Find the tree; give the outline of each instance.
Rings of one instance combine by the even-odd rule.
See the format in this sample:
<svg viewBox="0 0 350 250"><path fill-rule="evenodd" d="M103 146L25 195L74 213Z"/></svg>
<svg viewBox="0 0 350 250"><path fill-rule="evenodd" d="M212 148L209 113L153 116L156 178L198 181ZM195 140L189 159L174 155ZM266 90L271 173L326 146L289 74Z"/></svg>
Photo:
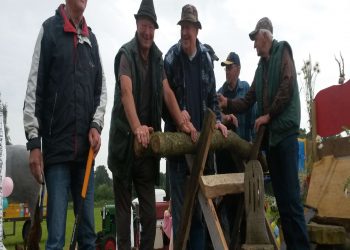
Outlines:
<svg viewBox="0 0 350 250"><path fill-rule="evenodd" d="M5 134L6 145L10 145L12 144L11 141L9 134L10 129L9 128L7 124L7 117L8 111L7 104L4 104L1 99L1 92L0 94L0 107L3 111L3 117L4 121L2 122L4 122Z"/></svg>
<svg viewBox="0 0 350 250"><path fill-rule="evenodd" d="M94 176L95 186L96 190L100 185L107 184L105 185L110 186L112 185L112 181L108 174L106 167L103 165L101 165L96 168Z"/></svg>
<svg viewBox="0 0 350 250"><path fill-rule="evenodd" d="M305 61L303 66L299 75L302 74L303 76L302 82L301 89L304 89L307 107L309 128L310 132L312 128L312 123L311 119L312 115L312 105L314 97L314 93L316 77L320 72L320 67L318 62L317 62L313 65L311 58L309 54L309 59Z"/></svg>
<svg viewBox="0 0 350 250"><path fill-rule="evenodd" d="M339 71L339 78L338 82L339 84L343 84L345 80L344 64L344 60L340 51L340 60L339 60L335 57L336 62L338 63Z"/></svg>

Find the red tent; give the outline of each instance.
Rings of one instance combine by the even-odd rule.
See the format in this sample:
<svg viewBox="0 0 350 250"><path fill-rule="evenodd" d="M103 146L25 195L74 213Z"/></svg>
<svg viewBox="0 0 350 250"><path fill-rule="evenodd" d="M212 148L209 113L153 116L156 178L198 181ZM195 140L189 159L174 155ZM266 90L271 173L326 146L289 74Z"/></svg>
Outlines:
<svg viewBox="0 0 350 250"><path fill-rule="evenodd" d="M350 128L350 79L346 83L342 84L334 85L318 92L314 100L316 109L316 116L317 134L323 137L331 136L339 133L343 131L345 127Z"/></svg>

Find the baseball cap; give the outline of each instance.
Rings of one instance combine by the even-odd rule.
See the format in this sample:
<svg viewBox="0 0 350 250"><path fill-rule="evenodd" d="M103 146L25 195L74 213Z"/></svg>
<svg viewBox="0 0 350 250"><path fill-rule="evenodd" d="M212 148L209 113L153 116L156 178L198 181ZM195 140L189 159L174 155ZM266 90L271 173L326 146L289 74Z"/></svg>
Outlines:
<svg viewBox="0 0 350 250"><path fill-rule="evenodd" d="M221 62L221 66L225 66L233 64L235 64L239 66L240 66L240 60L239 55L234 52L230 52L225 61Z"/></svg>
<svg viewBox="0 0 350 250"><path fill-rule="evenodd" d="M253 41L255 40L255 37L259 30L264 29L269 30L273 35L273 28L271 20L267 17L262 17L257 23L255 29L251 32L249 34L250 39Z"/></svg>

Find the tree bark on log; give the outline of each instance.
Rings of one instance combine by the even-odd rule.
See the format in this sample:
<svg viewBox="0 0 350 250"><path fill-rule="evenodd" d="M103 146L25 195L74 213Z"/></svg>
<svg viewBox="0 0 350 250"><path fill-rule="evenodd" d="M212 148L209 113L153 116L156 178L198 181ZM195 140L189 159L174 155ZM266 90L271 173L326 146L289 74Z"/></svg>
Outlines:
<svg viewBox="0 0 350 250"><path fill-rule="evenodd" d="M135 153L137 156L156 155L162 157L181 155L194 153L197 146L197 142L193 143L189 135L181 132L156 132L150 135L150 143L147 148L143 148L136 140L134 146ZM241 138L235 133L231 131L228 131L228 137L224 138L220 131L215 130L211 141L210 150L228 149L233 153L238 155L243 159L248 159L249 155L252 145L248 142Z"/></svg>

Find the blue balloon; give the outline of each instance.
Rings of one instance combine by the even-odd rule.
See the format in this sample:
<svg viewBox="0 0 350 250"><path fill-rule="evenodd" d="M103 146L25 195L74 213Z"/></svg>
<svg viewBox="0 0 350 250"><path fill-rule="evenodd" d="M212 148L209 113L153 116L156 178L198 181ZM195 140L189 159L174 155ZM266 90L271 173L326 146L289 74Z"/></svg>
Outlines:
<svg viewBox="0 0 350 250"><path fill-rule="evenodd" d="M4 197L3 198L2 202L3 204L2 203L3 209L9 208L8 207L8 199Z"/></svg>

